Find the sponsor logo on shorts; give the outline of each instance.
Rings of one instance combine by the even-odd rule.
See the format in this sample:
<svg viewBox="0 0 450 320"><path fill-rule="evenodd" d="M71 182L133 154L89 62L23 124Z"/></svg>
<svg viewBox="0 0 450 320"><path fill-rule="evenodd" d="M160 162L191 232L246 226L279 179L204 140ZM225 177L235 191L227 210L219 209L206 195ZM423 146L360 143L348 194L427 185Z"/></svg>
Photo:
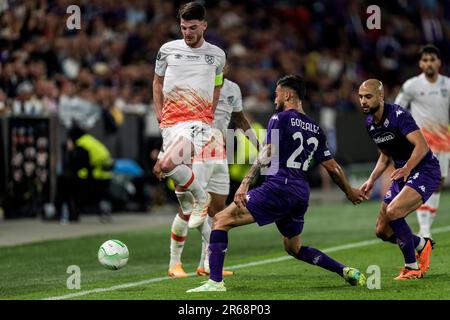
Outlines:
<svg viewBox="0 0 450 320"><path fill-rule="evenodd" d="M391 195L391 190L388 190L386 193L385 198L391 198L392 194Z"/></svg>

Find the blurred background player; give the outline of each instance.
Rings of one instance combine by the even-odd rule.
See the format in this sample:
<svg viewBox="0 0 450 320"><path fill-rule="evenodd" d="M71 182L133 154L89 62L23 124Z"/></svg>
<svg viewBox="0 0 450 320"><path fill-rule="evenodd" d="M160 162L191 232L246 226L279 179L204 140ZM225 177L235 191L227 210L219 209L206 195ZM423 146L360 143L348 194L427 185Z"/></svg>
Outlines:
<svg viewBox="0 0 450 320"><path fill-rule="evenodd" d="M215 216L210 241L210 278L204 285L186 292L227 291L221 276L228 244L228 231L232 228L256 222L261 226L275 222L278 229L283 236L285 250L295 258L321 267L336 273L353 285L363 285L366 279L357 269L346 267L315 248L302 246L300 236L309 200L309 186L306 174L310 168L310 163L313 158L325 167L335 182L342 190L353 204L358 204L365 198L360 190L351 188L343 171L333 158L327 146L325 134L316 123L303 112L302 104L305 94L304 80L295 74L281 78L277 83L275 103L277 113L269 120L266 142L259 156L236 193L234 202ZM260 187L248 191L251 182L262 168L267 166L271 162L266 180ZM278 139L272 139L273 133L278 133Z"/></svg>
<svg viewBox="0 0 450 320"><path fill-rule="evenodd" d="M392 183L390 188L385 195L376 224L376 236L384 241L398 244L404 256L405 264L396 280L404 280L422 278L428 269L433 243L432 239L417 236L413 234L405 219L407 215L426 202L440 184L440 177L439 162L430 150L419 128L409 112L397 105L384 103L384 94L383 85L378 79L369 79L362 83L359 90L359 97L363 113L367 115L366 122L366 128L369 135L374 141L380 152L378 161L369 178L360 188L367 196L373 188L375 182L387 168L392 158L395 168L390 177ZM417 249L417 257L414 250Z"/></svg>
<svg viewBox="0 0 450 320"><path fill-rule="evenodd" d="M176 185L176 194L180 205L183 209L188 196L187 189L193 195L195 202L189 222L189 227L194 228L200 226L207 215L207 211L210 200L210 196L199 184L191 168L193 154L197 154L210 138L214 111L220 93L220 89L223 79L222 73L226 58L223 50L205 41L203 34L207 27L205 7L197 2L189 2L181 7L179 11L180 24L183 39L167 42L159 49L155 66L155 74L153 82L153 93L156 116L160 125L163 141L163 154L159 156L161 170L166 177L171 177Z"/></svg>
<svg viewBox="0 0 450 320"><path fill-rule="evenodd" d="M441 183L439 187L423 205L421 205L417 211L417 216L420 227L419 235L425 237L431 238L431 227L439 206L440 194L444 181L448 174L450 145L449 121L450 103L450 79L438 73L441 66L441 57L439 49L432 45L428 44L420 49L420 55L419 66L422 71L420 75L414 77L406 81L403 85L400 92L395 101L395 103L404 107L410 107L411 113L421 130L429 146L440 162L441 177Z"/></svg>

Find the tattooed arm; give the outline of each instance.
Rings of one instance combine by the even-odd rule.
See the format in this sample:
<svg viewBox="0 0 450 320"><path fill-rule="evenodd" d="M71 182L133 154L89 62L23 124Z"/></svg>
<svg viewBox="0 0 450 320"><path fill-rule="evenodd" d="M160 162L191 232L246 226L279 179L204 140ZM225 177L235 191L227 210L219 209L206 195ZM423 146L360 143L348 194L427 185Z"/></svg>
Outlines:
<svg viewBox="0 0 450 320"><path fill-rule="evenodd" d="M257 158L249 171L241 183L240 187L238 189L235 194L234 202L239 208L242 206L246 207L247 200L246 196L250 185L259 173L261 168L267 166L270 162L271 157L272 153L272 148L273 148L271 144L268 144L263 146L263 147Z"/></svg>

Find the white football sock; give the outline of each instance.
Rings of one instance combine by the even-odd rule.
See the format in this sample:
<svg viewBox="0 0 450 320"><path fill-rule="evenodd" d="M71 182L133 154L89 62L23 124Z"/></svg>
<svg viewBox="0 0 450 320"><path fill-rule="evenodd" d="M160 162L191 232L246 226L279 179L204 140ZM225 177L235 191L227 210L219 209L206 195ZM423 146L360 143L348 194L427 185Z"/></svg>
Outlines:
<svg viewBox="0 0 450 320"><path fill-rule="evenodd" d="M186 165L182 164L175 167L172 171L169 172L164 176L172 178L175 183L179 186L191 191L196 201L205 203L207 200L207 195L206 191L202 189L195 176L192 170Z"/></svg>
<svg viewBox="0 0 450 320"><path fill-rule="evenodd" d="M191 192L189 191L175 191L180 207L183 213L183 214L188 215L191 213L195 200Z"/></svg>
<svg viewBox="0 0 450 320"><path fill-rule="evenodd" d="M204 223L199 227L198 228L202 235L202 247L201 256L199 264L199 268L204 268L206 272L210 273L209 272L209 256L208 252L209 248L209 241L211 233L212 227L212 218L208 216L207 216Z"/></svg>
<svg viewBox="0 0 450 320"><path fill-rule="evenodd" d="M415 269L415 270L419 269L418 264L416 261L415 263L413 263L405 264L405 267L407 267L411 269Z"/></svg>
<svg viewBox="0 0 450 320"><path fill-rule="evenodd" d="M438 193L433 193L426 203L427 203L431 210L429 220L430 229L432 225L436 216L440 201L440 192L436 192Z"/></svg>
<svg viewBox="0 0 450 320"><path fill-rule="evenodd" d="M429 236L430 232L430 211L424 208L426 206L421 206L417 211L417 217L420 229L419 234L419 235L424 236Z"/></svg>
<svg viewBox="0 0 450 320"><path fill-rule="evenodd" d="M414 248L418 251L422 250L424 247L426 242L424 238L422 237L420 237L420 241L416 248Z"/></svg>
<svg viewBox="0 0 450 320"><path fill-rule="evenodd" d="M172 267L181 262L181 255L183 251L184 246L188 231L188 222L179 217L178 213L174 219L172 224L171 231L170 257L170 261L169 266Z"/></svg>

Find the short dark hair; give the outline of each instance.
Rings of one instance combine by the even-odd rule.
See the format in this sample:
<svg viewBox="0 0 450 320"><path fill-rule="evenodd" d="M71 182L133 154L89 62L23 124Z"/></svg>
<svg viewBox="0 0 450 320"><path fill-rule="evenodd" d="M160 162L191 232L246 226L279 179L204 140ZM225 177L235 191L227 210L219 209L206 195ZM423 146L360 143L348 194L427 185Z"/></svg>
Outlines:
<svg viewBox="0 0 450 320"><path fill-rule="evenodd" d="M277 80L277 85L279 85L283 87L287 87L295 91L295 92L300 100L304 100L306 93L306 87L304 79L299 75L287 75Z"/></svg>
<svg viewBox="0 0 450 320"><path fill-rule="evenodd" d="M419 52L419 58L423 58L421 57L425 54L435 54L439 60L441 57L440 50L435 46L431 44L427 44L427 45L422 46Z"/></svg>
<svg viewBox="0 0 450 320"><path fill-rule="evenodd" d="M190 2L185 4L181 6L178 12L178 19L191 20L198 20L202 21L206 19L206 9L201 3L193 1L195 2Z"/></svg>

